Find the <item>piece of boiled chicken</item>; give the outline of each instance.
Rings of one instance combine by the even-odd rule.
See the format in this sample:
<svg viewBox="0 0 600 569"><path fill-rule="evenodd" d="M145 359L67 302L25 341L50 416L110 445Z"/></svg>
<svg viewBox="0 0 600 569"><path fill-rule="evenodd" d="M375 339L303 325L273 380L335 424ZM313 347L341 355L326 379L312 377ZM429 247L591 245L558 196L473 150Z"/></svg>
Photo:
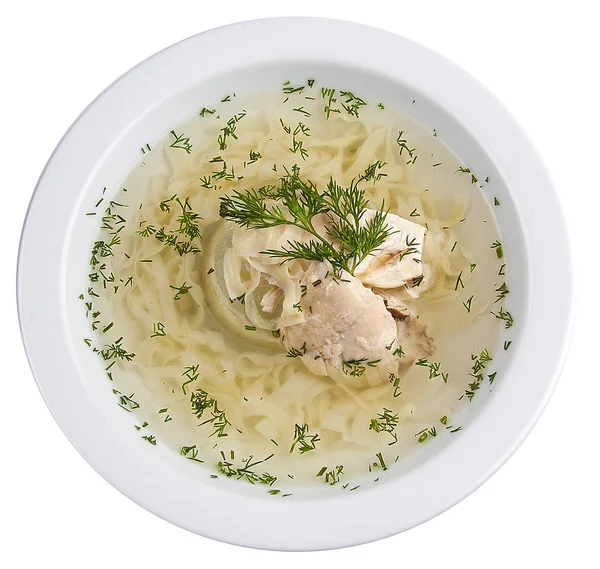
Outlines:
<svg viewBox="0 0 600 569"><path fill-rule="evenodd" d="M387 307L383 297L363 286L359 279L344 272L340 278L335 278L327 263L313 262L308 269L301 285L305 291L300 303L306 322L285 327L282 331L285 346L293 354L302 355L304 362L310 370L319 375L331 375L334 369L351 375L358 365L371 376L371 370L376 370L379 377L387 377L391 373L397 373L404 363L412 364L416 358L429 353L433 346L424 328L406 306L401 309L406 311L399 316ZM400 310L400 306L396 301L392 308L396 311ZM396 349L402 346L403 355Z"/></svg>
<svg viewBox="0 0 600 569"><path fill-rule="evenodd" d="M388 289L397 288L422 275L422 253L426 229L422 226L394 214L388 213L386 219L390 233L380 247L365 258L357 267L354 273L366 286ZM365 224L374 218L376 210L366 209L360 223Z"/></svg>

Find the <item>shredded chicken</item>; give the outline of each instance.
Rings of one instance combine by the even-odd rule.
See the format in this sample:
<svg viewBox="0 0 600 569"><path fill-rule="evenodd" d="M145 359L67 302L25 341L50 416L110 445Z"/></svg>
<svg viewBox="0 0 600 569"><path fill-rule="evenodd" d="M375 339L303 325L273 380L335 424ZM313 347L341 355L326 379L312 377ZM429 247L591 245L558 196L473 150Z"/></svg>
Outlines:
<svg viewBox="0 0 600 569"><path fill-rule="evenodd" d="M423 274L422 261L423 244L426 231L424 227L389 212L386 219L390 233L380 247L360 263L356 269L355 274L366 286L390 289L399 287ZM376 211L371 209L366 209L361 222L366 223L374 218Z"/></svg>
<svg viewBox="0 0 600 569"><path fill-rule="evenodd" d="M389 347L396 341L397 329L394 319L385 306L383 299L361 284L357 278L345 273L339 279L334 277L327 264L320 262L312 262L300 286L306 288L300 304L306 322L289 326L282 330L285 346L294 354L302 355L305 363L313 372L322 375L327 374L331 367L350 373L356 364L366 368L377 368L378 372L388 374L397 371L397 359Z"/></svg>
<svg viewBox="0 0 600 569"><path fill-rule="evenodd" d="M396 322L398 342L402 346L403 354L401 361L401 366L408 366L413 365L416 360L420 358L427 357L433 354L435 350L435 343L429 334L426 326L419 320L417 315L410 309L394 291L375 289L372 291L382 297L388 311Z"/></svg>

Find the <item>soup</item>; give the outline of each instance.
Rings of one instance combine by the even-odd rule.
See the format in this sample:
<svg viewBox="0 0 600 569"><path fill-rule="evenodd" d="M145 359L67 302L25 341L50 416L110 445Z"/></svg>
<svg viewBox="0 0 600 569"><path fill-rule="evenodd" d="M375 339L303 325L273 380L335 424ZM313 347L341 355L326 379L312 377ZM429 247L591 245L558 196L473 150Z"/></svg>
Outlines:
<svg viewBox="0 0 600 569"><path fill-rule="evenodd" d="M511 327L502 241L492 208L481 189L488 181L472 171L433 133L385 104L308 80L303 84L284 83L281 91L240 96L233 93L141 149L141 158L112 199L102 196L95 211L103 220L91 252L88 293L82 296L94 335L85 340L101 359L118 405L139 417L135 427L146 444L164 444L198 465L198 476L222 476L264 486L269 493L289 496L296 485L324 484L354 491L366 475L373 477L437 437L460 436L456 413L494 380L493 359L502 327Z"/></svg>

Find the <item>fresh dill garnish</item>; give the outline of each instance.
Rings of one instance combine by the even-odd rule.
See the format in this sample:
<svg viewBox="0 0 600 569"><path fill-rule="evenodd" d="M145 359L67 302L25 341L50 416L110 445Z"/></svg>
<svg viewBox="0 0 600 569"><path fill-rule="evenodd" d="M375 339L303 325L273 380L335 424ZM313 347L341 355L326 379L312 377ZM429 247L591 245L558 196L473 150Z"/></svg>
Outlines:
<svg viewBox="0 0 600 569"><path fill-rule="evenodd" d="M213 407L215 403L215 399L211 398L207 392L201 389L198 389L190 394L190 403L192 412L197 418L201 418L204 412L205 411ZM190 368L185 368L191 370L195 374L197 371L198 366L193 366Z"/></svg>
<svg viewBox="0 0 600 569"><path fill-rule="evenodd" d="M293 111L298 112L308 117L312 116L311 115L311 113L305 109L304 108L303 106L299 106L301 107L294 108Z"/></svg>
<svg viewBox="0 0 600 569"><path fill-rule="evenodd" d="M115 389L112 389L113 394L118 395L118 402L119 406L129 412L130 412L140 407L139 403L134 400L133 398L135 394L132 393L131 395L127 396Z"/></svg>
<svg viewBox="0 0 600 569"><path fill-rule="evenodd" d="M407 139L403 138L405 134L405 131L399 131L396 142L399 147L399 152L401 157L405 151L408 155L409 159L406 164L414 163L417 157L415 153L416 148L409 148Z"/></svg>
<svg viewBox="0 0 600 569"><path fill-rule="evenodd" d="M260 483L264 485L271 486L278 479L267 472L258 475L253 469L257 466L264 463L275 455L271 455L261 460L254 460L253 454L241 461L241 465L237 467L231 462L232 458L228 459L225 454L221 451L222 460L218 462L217 467L227 478L235 478L238 480L245 480L252 484Z"/></svg>
<svg viewBox="0 0 600 569"><path fill-rule="evenodd" d="M343 469L343 465L339 465L329 470L327 466L321 468L316 475L316 477L324 477L324 482L329 484L333 486L334 485L340 482L340 477L344 474Z"/></svg>
<svg viewBox="0 0 600 569"><path fill-rule="evenodd" d="M504 342L504 346L503 346L505 351L508 350L508 349L512 343L512 341L510 340Z"/></svg>
<svg viewBox="0 0 600 569"><path fill-rule="evenodd" d="M470 168L461 166L454 172L456 173L460 172L461 173L465 173L470 174L471 178L471 183L477 183L478 181L477 177L473 174Z"/></svg>
<svg viewBox="0 0 600 569"><path fill-rule="evenodd" d="M459 287L459 286L464 289L464 284L462 280L462 275L463 271L460 271L460 272L457 278L454 290L457 291Z"/></svg>
<svg viewBox="0 0 600 569"><path fill-rule="evenodd" d="M325 101L324 112L327 120L330 118L331 113L339 113L341 112L339 108L333 108L333 104L337 102L337 98L335 96L336 90L331 88L322 88L321 93L322 97Z"/></svg>
<svg viewBox="0 0 600 569"><path fill-rule="evenodd" d="M283 85L283 92L286 94L300 93L305 90L305 85L295 86L290 85L290 81L286 81ZM309 85L310 88L313 85Z"/></svg>
<svg viewBox="0 0 600 569"><path fill-rule="evenodd" d="M205 115L209 114L211 115L215 114L216 110L215 108L210 109L206 107L203 107L199 114L200 117L205 117Z"/></svg>
<svg viewBox="0 0 600 569"><path fill-rule="evenodd" d="M188 366L184 368L183 376L187 378L182 385L182 391L185 396L186 392L185 386L195 381L199 376L198 370L199 368L199 364L192 366Z"/></svg>
<svg viewBox="0 0 600 569"><path fill-rule="evenodd" d="M191 446L182 446L180 453L181 455L189 460L195 461L201 463L205 462L198 458L198 450L195 444Z"/></svg>
<svg viewBox="0 0 600 569"><path fill-rule="evenodd" d="M158 411L158 414L165 414L165 417L163 422L166 423L172 421L172 417L168 414L168 408L163 408Z"/></svg>
<svg viewBox="0 0 600 569"><path fill-rule="evenodd" d="M359 108L368 104L361 98L349 91L340 91L341 104L343 108L349 115L359 118Z"/></svg>
<svg viewBox="0 0 600 569"><path fill-rule="evenodd" d="M387 465L381 452L377 453L376 452L376 456L379 464L375 463L374 462L374 466L380 466L384 471L388 469Z"/></svg>
<svg viewBox="0 0 600 569"><path fill-rule="evenodd" d="M448 383L449 373L441 371L441 362L430 362L425 358L421 358L414 364L422 367L427 367L429 370L429 379L431 380L436 378L441 377L444 383Z"/></svg>
<svg viewBox="0 0 600 569"><path fill-rule="evenodd" d="M392 353L393 356L396 356L400 358L404 355L404 352L402 346L397 347Z"/></svg>
<svg viewBox="0 0 600 569"><path fill-rule="evenodd" d="M151 336L150 337L152 338L162 336L166 336L165 327L165 325L161 322L157 322L153 324L153 332Z"/></svg>
<svg viewBox="0 0 600 569"><path fill-rule="evenodd" d="M221 128L221 133L216 140L220 150L225 150L227 147L227 138L239 139L236 133L237 124L240 120L246 116L246 111L244 110L230 118L227 122L225 127Z"/></svg>
<svg viewBox="0 0 600 569"><path fill-rule="evenodd" d="M300 179L299 167L295 166L281 178L278 186L266 186L241 192L234 190L232 195L221 197L220 213L222 217L249 229L267 228L282 225L293 225L310 233L315 238L305 242L289 241L287 248L266 250L262 253L287 261L294 259L303 259L329 262L338 276L344 270L352 274L360 262L381 245L390 233L386 220L387 212L382 209L366 222L361 223L368 202L363 191L354 182L347 188L340 186L331 178L325 191L320 193L313 181ZM323 214L329 222L326 232L329 239L317 232L313 224L313 217Z"/></svg>
<svg viewBox="0 0 600 569"><path fill-rule="evenodd" d="M475 269L477 266L477 264L475 263L470 263L470 272L472 273Z"/></svg>
<svg viewBox="0 0 600 569"><path fill-rule="evenodd" d="M502 301L509 293L510 292L507 286L506 282L505 282L497 288L496 287L495 292L499 294L498 295L495 301L495 303Z"/></svg>
<svg viewBox="0 0 600 569"><path fill-rule="evenodd" d="M496 318L504 321L505 323L505 328L507 329L513 326L514 322L512 315L510 312L506 311L501 307L498 313L491 312Z"/></svg>
<svg viewBox="0 0 600 569"><path fill-rule="evenodd" d="M459 242L455 241L450 251L450 252L454 252L455 249L458 243Z"/></svg>
<svg viewBox="0 0 600 569"><path fill-rule="evenodd" d="M286 357L293 358L301 357L305 355L307 350L306 345L304 342L300 349L295 349L297 348L291 347L288 351Z"/></svg>
<svg viewBox="0 0 600 569"><path fill-rule="evenodd" d="M500 203L497 197L494 197L494 206L499 206L500 204Z"/></svg>
<svg viewBox="0 0 600 569"><path fill-rule="evenodd" d="M245 164L249 165L254 163L261 159L262 157L261 153L257 151L250 150L249 153L249 161Z"/></svg>
<svg viewBox="0 0 600 569"><path fill-rule="evenodd" d="M377 105L377 107L381 109L382 110L386 109L385 108L384 104L381 102L380 101Z"/></svg>
<svg viewBox="0 0 600 569"><path fill-rule="evenodd" d="M171 148L183 149L188 154L190 154L193 145L190 143L190 139L184 135L177 135L175 131L171 129L170 134L174 137L174 141L168 146Z"/></svg>
<svg viewBox="0 0 600 569"><path fill-rule="evenodd" d="M370 419L369 429L377 433L385 432L389 433L393 440L387 445L393 445L398 441L398 437L394 432L398 424L399 420L398 414L392 414L391 410L384 408L382 413L378 413L376 418Z"/></svg>
<svg viewBox="0 0 600 569"><path fill-rule="evenodd" d="M418 437L417 440L418 443L422 443L426 440L431 437L436 437L438 433L436 428L437 427L433 426L432 427L426 428L422 430L415 434L415 437Z"/></svg>
<svg viewBox="0 0 600 569"><path fill-rule="evenodd" d="M394 387L394 390L393 395L395 398L401 395L400 386L400 382L401 378L395 374L390 372L389 376L389 380L390 384Z"/></svg>
<svg viewBox="0 0 600 569"><path fill-rule="evenodd" d="M344 361L342 363L342 369L343 373L352 377L359 377L363 375L366 370L366 366L371 367L376 367L381 360L381 359L369 361L367 358L363 358L359 359L356 359Z"/></svg>
<svg viewBox="0 0 600 569"><path fill-rule="evenodd" d="M180 256L190 253L195 254L201 251L194 243L195 240L201 237L198 222L202 218L198 213L194 212L187 196L183 202L176 194L159 203L159 209L170 214L172 205L174 202L180 207L181 211L180 215L175 218L178 228L173 230L168 230L165 226L157 229L152 225L148 225L145 219L140 222L140 230L136 231L137 234L145 238L153 236L158 241L169 247L173 247ZM183 235L183 239L179 237Z"/></svg>
<svg viewBox="0 0 600 569"><path fill-rule="evenodd" d="M498 259L502 259L504 255L503 252L503 248L501 243L497 240L489 247L496 250L496 254Z"/></svg>
<svg viewBox="0 0 600 569"><path fill-rule="evenodd" d="M201 426L208 424L212 425L213 431L209 436L211 437L216 435L218 439L229 436L225 431L231 424L228 419L224 410L219 409L217 400L208 396L208 393L200 389L191 394L190 402L193 414L198 418L202 417L204 411L210 410L211 416L198 425Z"/></svg>
<svg viewBox="0 0 600 569"><path fill-rule="evenodd" d="M465 302L463 302L463 305L469 314L471 312L472 302L474 297L473 295Z"/></svg>
<svg viewBox="0 0 600 569"><path fill-rule="evenodd" d="M434 164L433 163L432 167L437 167L442 165L444 163L440 162L439 162Z"/></svg>
<svg viewBox="0 0 600 569"><path fill-rule="evenodd" d="M156 438L154 435L145 435L141 437L149 443L154 446L156 446L157 443Z"/></svg>
<svg viewBox="0 0 600 569"><path fill-rule="evenodd" d="M484 377L484 373L483 373L487 366L492 360L489 350L483 349L479 355L473 354L471 355L472 365L471 373L469 375L474 378L473 381L468 384L467 390L465 390L465 394L471 402L475 394L479 389Z"/></svg>
<svg viewBox="0 0 600 569"><path fill-rule="evenodd" d="M256 331L256 326L249 325L245 325L245 330L250 331Z"/></svg>
<svg viewBox="0 0 600 569"><path fill-rule="evenodd" d="M303 425L295 424L294 431L294 439L289 451L292 454L297 445L300 455L316 449L316 443L320 441L318 433L312 434L308 433L309 427L305 422Z"/></svg>
<svg viewBox="0 0 600 569"><path fill-rule="evenodd" d="M114 360L118 360L131 361L135 356L135 354L131 352L127 352L122 345L123 338L121 337L111 344L106 344L100 352L101 356L105 361Z"/></svg>
<svg viewBox="0 0 600 569"><path fill-rule="evenodd" d="M383 177L387 177L387 174L380 171L388 163L378 160L368 166L363 174L359 177L359 181L373 181L373 185Z"/></svg>
<svg viewBox="0 0 600 569"><path fill-rule="evenodd" d="M503 264L500 268L498 274L498 276L504 276L505 274L505 272L506 264Z"/></svg>
<svg viewBox="0 0 600 569"><path fill-rule="evenodd" d="M179 286L169 285L169 289L170 288L177 291L173 298L175 299L173 300L180 300L181 296L187 294L191 288L191 286L187 286L185 281L181 286Z"/></svg>

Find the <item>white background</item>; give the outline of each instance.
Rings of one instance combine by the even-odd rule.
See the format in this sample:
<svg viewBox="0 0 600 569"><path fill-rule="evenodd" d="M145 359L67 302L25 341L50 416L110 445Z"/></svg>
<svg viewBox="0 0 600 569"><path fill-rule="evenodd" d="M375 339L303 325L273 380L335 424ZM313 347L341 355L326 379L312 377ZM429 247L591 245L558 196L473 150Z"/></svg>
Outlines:
<svg viewBox="0 0 600 569"><path fill-rule="evenodd" d="M26 567L197 567L215 565L222 567L329 567L402 566L422 568L600 567L598 541L600 497L599 438L600 407L598 269L600 92L597 79L600 42L593 0L414 1L254 0L221 2L132 0L92 2L58 0L11 3L2 8L0 19L0 179L3 263L0 300L1 401L0 406L0 566L8 569ZM534 431L510 461L478 491L445 514L402 535L368 545L333 552L287 554L249 550L218 543L185 532L148 513L114 490L75 452L49 414L31 376L20 341L14 297L14 275L21 224L35 183L50 153L72 121L104 87L141 60L172 43L207 29L239 20L284 15L339 17L386 28L433 48L465 68L495 92L527 130L555 179L570 226L576 271L577 320L570 354L556 393ZM560 303L563 259L556 259L556 304Z"/></svg>

